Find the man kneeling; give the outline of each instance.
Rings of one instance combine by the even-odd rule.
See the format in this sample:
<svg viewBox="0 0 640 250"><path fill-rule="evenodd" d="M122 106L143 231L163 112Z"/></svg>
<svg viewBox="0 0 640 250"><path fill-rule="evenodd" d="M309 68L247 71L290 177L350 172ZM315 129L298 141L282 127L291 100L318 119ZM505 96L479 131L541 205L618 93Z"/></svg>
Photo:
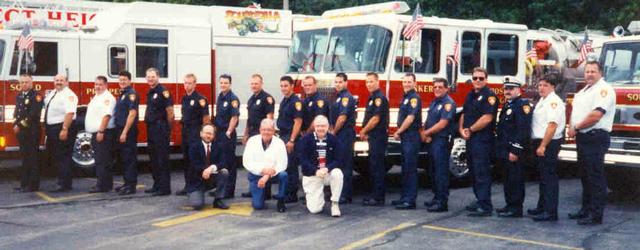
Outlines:
<svg viewBox="0 0 640 250"><path fill-rule="evenodd" d="M215 186L216 190L213 205L214 208L227 209L229 208L222 200L224 193L225 186L229 177L229 173L225 166L227 165L221 162L221 152L212 142L215 135L214 128L212 124L205 124L200 131L201 143L193 143L190 147L188 156L190 161L190 165L188 171L189 178L187 179L186 190L188 192L189 200L195 210L201 210L204 206L204 194Z"/></svg>
<svg viewBox="0 0 640 250"><path fill-rule="evenodd" d="M265 186L273 177L278 178L279 182L277 198L277 211L282 213L286 211L284 200L288 176L286 170L288 158L285 144L281 139L274 137L275 131L274 119L264 118L260 125L260 134L251 137L247 142L243 155L243 164L248 173L249 186L252 197L252 205L254 209L265 209Z"/></svg>
<svg viewBox="0 0 640 250"><path fill-rule="evenodd" d="M298 154L301 164L303 176L302 182L304 191L306 195L306 202L308 210L312 213L318 213L322 211L325 203L323 190L325 186L329 185L331 190L331 215L338 218L341 214L339 208L339 199L342 191L343 183L343 174L339 167L341 162L339 158L341 145L336 136L328 133L329 125L327 118L319 114L314 120L313 125L316 132L308 134L301 139Z"/></svg>

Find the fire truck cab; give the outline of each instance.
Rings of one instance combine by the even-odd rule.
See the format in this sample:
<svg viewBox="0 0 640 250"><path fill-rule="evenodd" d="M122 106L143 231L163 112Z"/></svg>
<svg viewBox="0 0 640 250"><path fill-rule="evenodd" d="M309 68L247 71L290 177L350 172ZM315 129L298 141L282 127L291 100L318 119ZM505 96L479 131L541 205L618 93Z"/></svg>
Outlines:
<svg viewBox="0 0 640 250"><path fill-rule="evenodd" d="M525 78L525 67L524 63L527 41L527 27L523 25L493 22L489 20L465 20L433 17L424 17L425 24L416 40L408 41L402 36L403 29L413 18L409 15L402 15L410 9L405 2L398 1L327 11L319 18L311 18L295 23L288 74L299 81L309 74L318 80L319 91L330 100L335 100L333 83L336 72L344 72L348 74L348 90L359 99L357 111L357 129L361 128L367 99L369 94L365 85L365 76L367 72L379 73L381 89L389 100L390 106L390 121L389 146L387 154L391 164L398 163L400 154L399 143L390 136L395 131L398 112L403 93L401 79L408 71L417 75L417 91L423 99L423 116L426 117L427 107L434 97L432 80L436 77L447 78L450 83L450 95L456 102L460 113L465 96L472 88L470 81L473 68L479 66L487 68L489 87L502 98L502 81L504 76L514 76L524 83ZM468 172L464 154L464 140L455 138L450 163L450 172L457 177L465 176ZM355 146L355 154L360 159L367 154L368 144L359 140ZM446 58L453 55L454 42L460 45L459 64L453 64ZM356 170L362 173L367 171L357 163Z"/></svg>

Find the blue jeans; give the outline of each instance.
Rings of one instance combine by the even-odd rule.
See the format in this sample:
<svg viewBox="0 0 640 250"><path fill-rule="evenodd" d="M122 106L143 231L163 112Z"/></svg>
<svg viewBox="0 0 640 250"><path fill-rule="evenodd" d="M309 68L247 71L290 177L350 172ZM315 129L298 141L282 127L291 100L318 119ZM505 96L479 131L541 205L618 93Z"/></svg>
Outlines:
<svg viewBox="0 0 640 250"><path fill-rule="evenodd" d="M252 207L255 209L265 209L265 196L264 198L265 188L258 188L258 181L262 176L251 174L253 173L248 173L249 186L252 197ZM282 199L285 197L285 193L288 180L288 175L285 171L278 173L275 177L279 180L278 189L278 193L276 196L277 199Z"/></svg>

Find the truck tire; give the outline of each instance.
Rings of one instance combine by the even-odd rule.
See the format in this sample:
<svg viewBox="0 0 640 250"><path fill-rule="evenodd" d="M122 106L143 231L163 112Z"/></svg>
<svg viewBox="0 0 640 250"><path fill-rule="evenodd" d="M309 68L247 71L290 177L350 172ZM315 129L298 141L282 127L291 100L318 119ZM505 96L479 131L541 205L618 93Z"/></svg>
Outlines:
<svg viewBox="0 0 640 250"><path fill-rule="evenodd" d="M368 165L368 158L366 157L355 157L354 160L353 168L354 172L356 172L361 176L368 178L370 174L369 168ZM385 161L385 171L388 172L392 167L394 165L392 161L388 159L388 156Z"/></svg>
<svg viewBox="0 0 640 250"><path fill-rule="evenodd" d="M85 168L90 168L94 165L95 161L95 154L91 143L92 135L84 131L78 131L73 147L72 159L78 167Z"/></svg>
<svg viewBox="0 0 640 250"><path fill-rule="evenodd" d="M470 169L467 164L466 157L466 143L464 139L458 137L454 139L449 161L449 171L451 175L452 179L464 179L469 176Z"/></svg>
<svg viewBox="0 0 640 250"><path fill-rule="evenodd" d="M640 169L620 166L611 165L607 165L605 168L606 175L608 188L613 191L614 194L621 195L636 195L640 194Z"/></svg>

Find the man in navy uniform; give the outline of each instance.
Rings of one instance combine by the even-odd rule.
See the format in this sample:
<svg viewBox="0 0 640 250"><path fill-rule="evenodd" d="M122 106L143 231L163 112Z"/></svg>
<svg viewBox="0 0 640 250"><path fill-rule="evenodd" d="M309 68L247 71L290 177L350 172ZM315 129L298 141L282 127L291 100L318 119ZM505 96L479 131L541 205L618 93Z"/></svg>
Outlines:
<svg viewBox="0 0 640 250"><path fill-rule="evenodd" d="M288 175L288 180L286 190L286 195L285 202L289 203L298 201L297 192L299 188L299 175L297 159L294 148L300 137L303 113L302 110L302 103L299 97L294 92L294 80L289 76L284 76L280 78L280 87L283 98L280 104L279 113L277 120L277 126L279 130L280 139L286 143L286 148L288 159L286 171Z"/></svg>
<svg viewBox="0 0 640 250"><path fill-rule="evenodd" d="M615 114L616 100L616 94L613 88L602 77L602 68L598 62L591 61L586 63L584 71L586 86L575 94L571 118L570 129L568 133L568 137L575 137L578 154L578 166L582 166L582 186L583 190L582 199L582 207L578 212L568 215L572 219L578 219L578 225L591 225L602 224L603 213L607 202L607 186L604 171L604 157L610 145L610 133L612 129Z"/></svg>
<svg viewBox="0 0 640 250"><path fill-rule="evenodd" d="M341 153L343 154L341 158L342 162L341 167L344 177L342 192L339 202L341 204L352 202L353 184L352 185L353 165L353 147L355 139L355 128L357 101L348 90L348 81L346 73L338 73L335 77L334 83L337 94L336 102L333 103L330 108L330 115L329 120L331 128L331 133L336 136L343 145Z"/></svg>
<svg viewBox="0 0 640 250"><path fill-rule="evenodd" d="M317 83L316 79L312 76L306 76L303 82L303 88L306 96L303 101L303 116L302 133L304 134L309 133L313 131L312 123L316 116L321 115L328 116L329 112L328 103L325 97L319 94L317 90Z"/></svg>
<svg viewBox="0 0 640 250"><path fill-rule="evenodd" d="M39 151L39 145L41 130L40 116L43 105L43 99L41 95L33 89L33 83L32 76L28 74L21 74L19 80L19 92L16 98L16 108L14 112L15 121L13 125L13 129L19 144L22 161L20 185L16 190L20 192L31 192L39 190L39 163L38 159Z"/></svg>
<svg viewBox="0 0 640 250"><path fill-rule="evenodd" d="M387 133L389 124L389 110L388 99L382 93L379 86L379 81L378 74L374 72L368 72L366 78L366 86L370 94L367 103L363 125L364 125L359 134L361 140L367 140L369 147L369 166L373 185L373 189L369 197L363 200L363 205L368 206L384 206L385 202L385 187L384 178L386 174L385 159L385 154L387 145L388 137Z"/></svg>
<svg viewBox="0 0 640 250"><path fill-rule="evenodd" d="M402 156L402 194L400 199L392 201L392 205L397 209L416 209L417 187L417 159L421 144L419 130L421 126L422 116L422 104L420 96L416 92L415 88L416 84L416 80L415 75L411 73L407 73L403 78L402 83L404 94L401 100L397 121L398 130L393 134L394 140L401 140Z"/></svg>
<svg viewBox="0 0 640 250"><path fill-rule="evenodd" d="M473 90L469 92L465 100L463 108L463 113L460 119L459 134L466 140L467 162L473 177L473 188L477 201L467 206L466 209L471 212L468 216L480 217L491 216L493 208L491 200L491 179L490 156L494 141L494 133L496 113L499 102L494 92L487 87L487 72L484 68L476 67L473 71L472 77L473 83Z"/></svg>
<svg viewBox="0 0 640 250"><path fill-rule="evenodd" d="M145 111L145 122L147 126L148 147L152 170L152 174L154 182L153 186L145 191L145 193L150 193L154 196L163 196L171 194L169 159L169 153L171 126L174 119L173 104L173 100L169 91L159 83L160 72L155 68L149 68L146 72L146 79L150 88L147 94L147 107Z"/></svg>
<svg viewBox="0 0 640 250"><path fill-rule="evenodd" d="M504 190L505 206L496 210L498 217L522 217L523 211L523 205L525 194L525 167L524 163L530 137L532 112L531 106L528 101L520 97L520 83L514 76L505 76L503 83L503 88L506 101L502 108L496 130L496 157L504 171L504 181L503 186Z"/></svg>
<svg viewBox="0 0 640 250"><path fill-rule="evenodd" d="M202 125L210 123L211 119L209 113L209 108L207 99L202 95L196 91L197 77L192 73L185 75L184 82L185 96L183 96L181 103L182 121L182 143L181 147L183 152L183 160L185 183L185 188L176 192L176 195L187 195L186 188L189 184L191 174L189 173L190 169L190 152L191 144L199 144L201 139L198 133Z"/></svg>
<svg viewBox="0 0 640 250"><path fill-rule="evenodd" d="M435 97L430 104L422 135L422 140L428 144L428 148L430 165L430 174L433 180L433 186L434 196L432 200L425 202L428 212L444 212L448 211L449 182L449 175L450 141L455 129L454 123L456 111L456 105L454 101L448 94L448 83L446 79L442 78L434 78L433 85Z"/></svg>
<svg viewBox="0 0 640 250"><path fill-rule="evenodd" d="M237 171L235 164L235 153L237 138L236 131L235 131L238 124L240 112L239 111L240 103L238 97L231 91L232 78L229 74L224 74L219 77L219 83L220 91L216 103L216 115L214 120L214 124L216 128L216 142L222 152L222 161L228 164L227 168L229 172L229 180L226 186L224 198L233 198L235 195L235 187Z"/></svg>
<svg viewBox="0 0 640 250"><path fill-rule="evenodd" d="M263 90L263 77L259 74L254 74L251 76L250 87L253 94L247 102L247 109L248 113L247 124L244 131L243 139L242 140L244 146L246 142L251 136L259 134L259 128L261 120L265 118L273 119L275 102L273 98L270 94ZM271 192L270 183L265 189L265 195L267 198L271 196ZM251 193L247 192L240 195L243 197L250 197Z"/></svg>
<svg viewBox="0 0 640 250"><path fill-rule="evenodd" d="M123 174L124 184L115 189L119 195L128 195L136 193L137 177L137 155L138 115L139 97L136 91L131 85L131 73L127 71L121 71L119 75L120 96L117 100L114 115L114 121L116 128L116 136L117 140L116 147L116 155L123 167Z"/></svg>
<svg viewBox="0 0 640 250"><path fill-rule="evenodd" d="M215 197L213 204L213 208L226 209L230 208L222 201L226 184L229 174L225 164L222 160L222 152L213 141L215 135L214 126L208 123L203 125L200 130L200 139L197 141L192 141L189 145L189 163L188 180L185 189L189 197L190 203L195 210L201 210L204 206L205 196L205 192L215 187Z"/></svg>

